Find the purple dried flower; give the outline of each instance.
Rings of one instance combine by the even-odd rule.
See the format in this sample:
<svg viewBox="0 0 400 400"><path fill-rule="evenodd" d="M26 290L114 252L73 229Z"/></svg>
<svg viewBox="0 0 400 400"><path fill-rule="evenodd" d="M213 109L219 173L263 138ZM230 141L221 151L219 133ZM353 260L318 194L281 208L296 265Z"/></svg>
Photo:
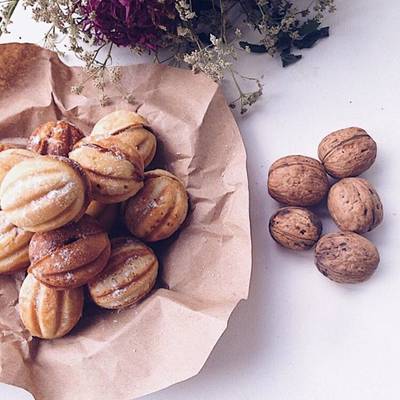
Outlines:
<svg viewBox="0 0 400 400"><path fill-rule="evenodd" d="M83 17L82 24L86 32L90 32L97 39L103 41L110 41L119 46L135 46L145 49L154 50L160 46L160 40L166 32L174 32L176 28L176 12L174 0L89 0L81 2L80 11Z"/></svg>

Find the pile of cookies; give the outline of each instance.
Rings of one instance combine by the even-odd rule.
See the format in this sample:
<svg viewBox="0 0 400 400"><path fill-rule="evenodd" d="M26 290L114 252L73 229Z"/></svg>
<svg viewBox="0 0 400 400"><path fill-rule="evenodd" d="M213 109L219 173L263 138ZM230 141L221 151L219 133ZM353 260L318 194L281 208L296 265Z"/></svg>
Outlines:
<svg viewBox="0 0 400 400"><path fill-rule="evenodd" d="M383 208L380 198L373 186L365 179L357 177L374 163L377 153L377 145L368 133L360 128L351 127L336 131L326 136L320 143L318 149L319 161L309 157L298 155L283 157L272 164L268 174L268 191L272 198L288 206L278 210L270 219L269 228L272 238L281 245L289 249L300 250L311 249L316 243L315 254L315 263L320 272L332 280L341 283L355 283L364 281L372 275L379 263L379 254L374 244L361 235L377 227L383 221ZM307 208L320 203L326 199L329 213L341 232L328 234L321 237L322 224L316 213ZM328 174L337 181L331 185Z"/></svg>
<svg viewBox="0 0 400 400"><path fill-rule="evenodd" d="M136 113L120 110L106 116L97 122L89 136L85 137L79 129L65 121L49 122L37 128L30 137L26 148L12 144L1 144L0 152L0 274L8 274L28 270L19 294L19 309L21 320L33 336L48 339L62 337L72 329L81 317L84 304L84 286L95 304L106 309L120 309L134 304L149 294L155 284L159 266L157 256L145 242L155 242L168 238L177 231L185 219L188 211L188 195L182 182L168 171L157 169L144 172L155 156L157 144L156 138L147 121ZM120 220L131 234L110 239L111 233Z"/></svg>

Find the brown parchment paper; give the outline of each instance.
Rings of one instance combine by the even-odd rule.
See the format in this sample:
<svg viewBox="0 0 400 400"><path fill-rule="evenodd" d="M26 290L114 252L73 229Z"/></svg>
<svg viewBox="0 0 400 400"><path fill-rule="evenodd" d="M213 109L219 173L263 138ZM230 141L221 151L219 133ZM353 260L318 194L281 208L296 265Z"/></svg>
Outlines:
<svg viewBox="0 0 400 400"><path fill-rule="evenodd" d="M99 118L117 108L136 109L148 119L158 138L160 162L185 182L191 199L191 212L179 237L160 252L162 268L160 287L138 306L119 312L100 310L88 305L80 322L69 336L52 341L41 341L31 338L18 319L17 304L18 292L23 275L0 278L0 381L22 387L30 391L37 400L130 400L191 377L198 373L227 325L228 318L239 301L247 297L251 268L251 248L245 150L237 127L218 86L203 75L159 65L134 65L123 68L123 87L134 91L135 105L126 104L118 90L109 88L112 104L104 108L99 106L97 90L89 86L82 95L71 94L70 87L79 81L82 70L65 66L54 53L30 44L0 44L0 138L28 136L38 124L51 120L66 118L88 133Z"/></svg>

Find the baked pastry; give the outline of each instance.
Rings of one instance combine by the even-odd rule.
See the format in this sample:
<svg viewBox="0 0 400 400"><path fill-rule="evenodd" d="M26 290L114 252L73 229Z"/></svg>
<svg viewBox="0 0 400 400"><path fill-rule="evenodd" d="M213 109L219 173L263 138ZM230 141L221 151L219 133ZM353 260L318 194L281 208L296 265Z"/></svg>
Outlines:
<svg viewBox="0 0 400 400"><path fill-rule="evenodd" d="M69 224L61 228L49 232L37 233L33 236L29 248L29 255L31 263L28 272L33 274L39 281L48 286L57 289L64 289L82 286L99 273L105 267L110 255L110 242L107 234L95 219L85 214L78 222Z"/></svg>
<svg viewBox="0 0 400 400"><path fill-rule="evenodd" d="M91 142L80 141L69 155L69 157L79 163L86 171L92 184L93 194L93 198L98 201L106 204L121 202L136 194L140 190L143 185L143 172L144 168L142 158L134 146L121 143L118 138L113 136L97 141L93 139Z"/></svg>
<svg viewBox="0 0 400 400"><path fill-rule="evenodd" d="M75 144L85 136L78 128L66 121L47 122L35 129L28 140L27 149L31 150L42 155L54 155L67 157Z"/></svg>
<svg viewBox="0 0 400 400"><path fill-rule="evenodd" d="M107 231L110 231L114 225L118 214L118 204L106 204L93 200L89 205L85 213L96 219L99 224Z"/></svg>
<svg viewBox="0 0 400 400"><path fill-rule="evenodd" d="M23 148L23 147L16 145L8 143L0 143L0 152L4 151L5 150L13 149L18 148Z"/></svg>
<svg viewBox="0 0 400 400"><path fill-rule="evenodd" d="M33 336L45 339L53 339L61 337L65 335L72 330L79 320L82 314L84 298L83 289L79 288L59 291L48 287L36 280L32 274L28 274L23 283L19 295L19 311L20 317L23 323Z"/></svg>
<svg viewBox="0 0 400 400"><path fill-rule="evenodd" d="M119 238L111 240L112 249L109 261L105 269L95 278L89 284L89 292L94 302L101 307L109 309L120 309L131 305L137 302L146 296L151 290L155 283L158 271L158 262L157 258L151 249L141 242L133 238Z"/></svg>
<svg viewBox="0 0 400 400"><path fill-rule="evenodd" d="M161 169L145 172L145 180L143 189L126 203L123 211L125 223L130 232L135 236L146 241L153 242L161 240L170 236L178 229L185 219L188 211L188 197L184 185L177 177L170 173Z"/></svg>
<svg viewBox="0 0 400 400"><path fill-rule="evenodd" d="M33 235L33 233L24 230L15 226L7 220L4 212L0 210L0 274L8 274L29 267L29 243Z"/></svg>
<svg viewBox="0 0 400 400"><path fill-rule="evenodd" d="M39 156L21 162L11 169L1 183L0 190L1 207L4 211L7 219L16 226L32 232L43 232L58 228L70 222L79 220L84 213L90 201L90 183L84 171L74 161L61 157Z"/></svg>
<svg viewBox="0 0 400 400"><path fill-rule="evenodd" d="M9 138L4 138L0 139L0 152L9 149L18 148L25 149L27 144L27 138L23 137L7 137Z"/></svg>
<svg viewBox="0 0 400 400"><path fill-rule="evenodd" d="M105 116L96 123L92 131L91 136L99 139L111 136L117 136L120 140L129 145L134 145L142 157L144 162L145 167L150 164L153 159L156 152L157 142L156 138L152 132L146 119L138 114L127 110L119 110Z"/></svg>
<svg viewBox="0 0 400 400"><path fill-rule="evenodd" d="M25 149L17 148L8 148L0 152L0 184L8 172L12 167L13 167L22 161L32 158L36 157L35 153Z"/></svg>

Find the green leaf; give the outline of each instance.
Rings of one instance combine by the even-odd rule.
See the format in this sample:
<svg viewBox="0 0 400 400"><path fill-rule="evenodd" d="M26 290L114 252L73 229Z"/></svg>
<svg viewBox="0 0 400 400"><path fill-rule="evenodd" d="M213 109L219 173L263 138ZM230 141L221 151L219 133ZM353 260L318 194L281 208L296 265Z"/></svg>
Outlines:
<svg viewBox="0 0 400 400"><path fill-rule="evenodd" d="M293 46L299 49L311 48L317 41L323 38L329 37L329 27L323 27L325 28L318 29L312 32L305 36L301 39L293 41Z"/></svg>
<svg viewBox="0 0 400 400"><path fill-rule="evenodd" d="M286 67L295 63L299 61L302 57L301 55L296 55L292 53L289 52L291 51L282 51L280 54L281 59L283 68L284 67Z"/></svg>
<svg viewBox="0 0 400 400"><path fill-rule="evenodd" d="M319 28L320 24L320 22L315 19L308 19L307 21L302 24L298 31L300 36L303 37L315 31Z"/></svg>
<svg viewBox="0 0 400 400"><path fill-rule="evenodd" d="M243 49L246 49L248 47L252 53L266 53L267 51L266 47L264 45L260 44L255 44L243 41L240 41L239 44Z"/></svg>

